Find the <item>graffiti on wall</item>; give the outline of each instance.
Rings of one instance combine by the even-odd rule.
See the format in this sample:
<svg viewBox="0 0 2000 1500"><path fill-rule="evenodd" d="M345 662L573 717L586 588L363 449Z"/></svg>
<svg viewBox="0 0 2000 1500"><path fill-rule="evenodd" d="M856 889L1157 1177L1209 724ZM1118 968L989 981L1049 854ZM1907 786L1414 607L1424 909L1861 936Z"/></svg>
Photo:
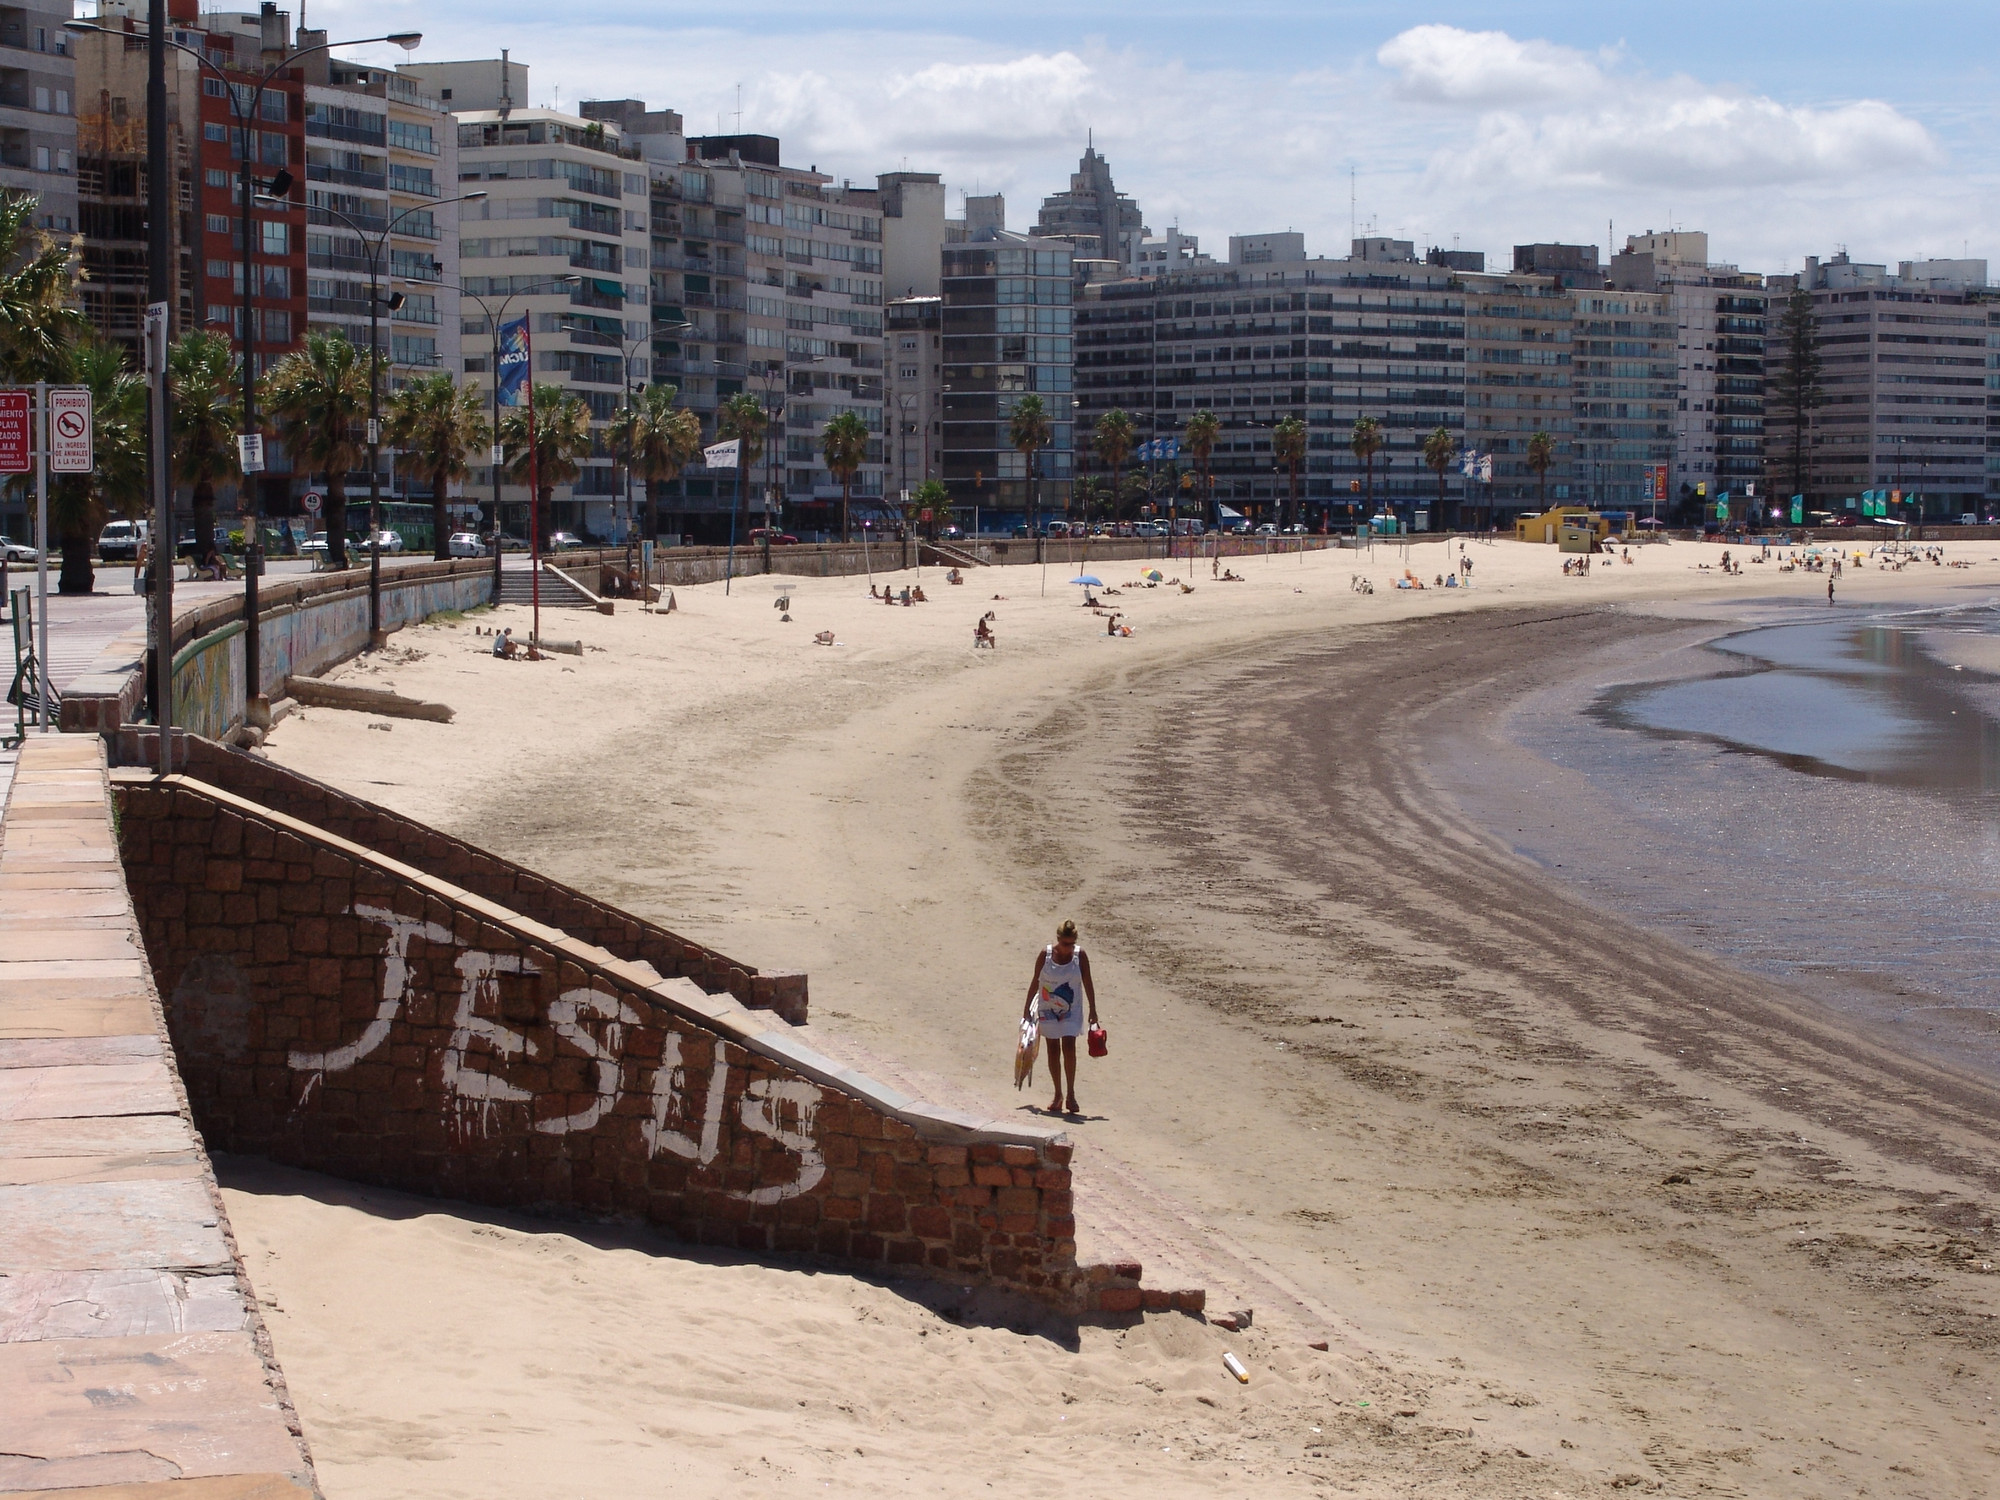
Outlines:
<svg viewBox="0 0 2000 1500"><path fill-rule="evenodd" d="M495 1105L516 1104L530 1109L534 1130L559 1136L590 1130L611 1114L629 1092L648 1104L640 1129L649 1158L668 1153L706 1167L721 1155L733 1044L715 1038L704 1078L685 1062L686 1038L666 1030L658 1061L629 1056L626 1042L643 1018L624 998L597 983L564 989L545 1007L546 1033L584 1058L593 1091L586 1095L533 1090L514 1071L525 1064L547 1069L555 1046L511 1025L503 1016L503 988L529 981L541 972L522 955L460 948L449 928L366 903L356 903L351 913L387 929L381 955L382 983L374 1014L356 1038L324 1051L292 1049L288 1066L307 1077L302 1104L328 1074L345 1072L383 1047L418 986L412 944L457 949L453 1027L442 1057L442 1083L461 1133L484 1135L492 1131ZM741 1127L781 1146L798 1157L798 1171L789 1181L731 1193L756 1205L777 1203L812 1190L826 1174L814 1129L823 1091L803 1078L750 1077L737 1104Z"/></svg>

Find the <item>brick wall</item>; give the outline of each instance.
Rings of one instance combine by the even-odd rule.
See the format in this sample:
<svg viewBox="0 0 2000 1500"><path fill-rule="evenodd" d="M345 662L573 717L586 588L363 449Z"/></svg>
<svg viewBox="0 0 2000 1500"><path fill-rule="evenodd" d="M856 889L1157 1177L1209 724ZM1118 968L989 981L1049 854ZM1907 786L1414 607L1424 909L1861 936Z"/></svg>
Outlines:
<svg viewBox="0 0 2000 1500"><path fill-rule="evenodd" d="M790 972L762 972L449 835L286 768L192 735L177 739L176 764L189 775L458 886L628 960L650 963L663 977L688 977L710 994L728 993L750 1008L771 1010L797 1026L808 1021L808 975ZM135 735L126 735L120 754L126 762L154 763L154 752Z"/></svg>
<svg viewBox="0 0 2000 1500"><path fill-rule="evenodd" d="M785 1024L515 913L489 899L200 781L123 773L115 781L124 865L196 1119L211 1144L360 1180L491 1203L639 1215L691 1241L999 1284L1078 1310L1098 1296L1076 1267L1068 1140L1052 1132L955 1115L908 1100L804 1047Z"/></svg>

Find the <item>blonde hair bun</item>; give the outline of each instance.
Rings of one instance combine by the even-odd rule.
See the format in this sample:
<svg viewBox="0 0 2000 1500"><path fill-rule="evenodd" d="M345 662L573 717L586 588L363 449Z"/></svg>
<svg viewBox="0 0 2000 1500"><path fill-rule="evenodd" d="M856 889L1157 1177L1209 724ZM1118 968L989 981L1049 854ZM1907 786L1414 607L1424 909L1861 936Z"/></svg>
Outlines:
<svg viewBox="0 0 2000 1500"><path fill-rule="evenodd" d="M1073 940L1078 936L1077 924L1072 920L1065 920L1060 923L1057 933L1058 940L1068 939Z"/></svg>

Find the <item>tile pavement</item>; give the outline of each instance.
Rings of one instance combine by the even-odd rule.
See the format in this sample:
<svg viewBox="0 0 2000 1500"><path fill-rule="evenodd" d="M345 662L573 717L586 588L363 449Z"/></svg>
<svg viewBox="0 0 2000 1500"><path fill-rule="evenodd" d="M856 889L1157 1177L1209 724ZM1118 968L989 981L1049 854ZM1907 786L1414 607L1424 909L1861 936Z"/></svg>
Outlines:
<svg viewBox="0 0 2000 1500"><path fill-rule="evenodd" d="M32 736L1 769L5 812L0 817L0 1404L8 1428L0 1449L0 1494L107 1500L299 1500L318 1493L309 1460L238 1263L206 1156L189 1120L127 894L112 832L101 741L93 736Z"/></svg>

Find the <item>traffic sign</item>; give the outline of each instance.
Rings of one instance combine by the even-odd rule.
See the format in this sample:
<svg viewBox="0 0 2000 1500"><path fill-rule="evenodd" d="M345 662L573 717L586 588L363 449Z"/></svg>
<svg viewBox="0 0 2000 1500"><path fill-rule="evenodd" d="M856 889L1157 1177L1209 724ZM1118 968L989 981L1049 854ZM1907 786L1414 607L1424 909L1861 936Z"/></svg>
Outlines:
<svg viewBox="0 0 2000 1500"><path fill-rule="evenodd" d="M90 473L94 467L92 435L92 397L88 388L61 388L48 391L48 417L49 467L51 472L69 474Z"/></svg>
<svg viewBox="0 0 2000 1500"><path fill-rule="evenodd" d="M309 515L318 515L322 509L323 499L319 492L308 491L302 497L302 503L303 507Z"/></svg>
<svg viewBox="0 0 2000 1500"><path fill-rule="evenodd" d="M0 390L0 474L26 474L33 470L31 414L32 394L24 389Z"/></svg>

